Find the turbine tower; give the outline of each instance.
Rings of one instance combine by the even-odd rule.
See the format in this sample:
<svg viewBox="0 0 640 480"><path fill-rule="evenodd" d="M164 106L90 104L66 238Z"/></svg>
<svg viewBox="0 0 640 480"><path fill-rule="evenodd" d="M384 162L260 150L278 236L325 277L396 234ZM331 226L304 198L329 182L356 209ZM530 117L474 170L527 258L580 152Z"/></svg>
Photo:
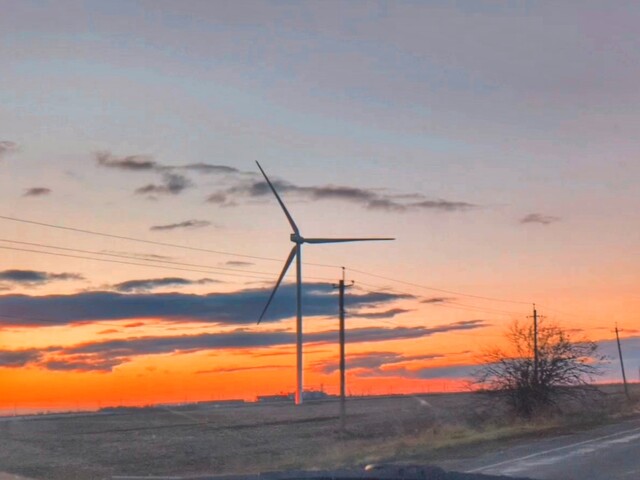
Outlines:
<svg viewBox="0 0 640 480"><path fill-rule="evenodd" d="M295 244L292 249L278 278L274 288L258 320L258 324L261 322L285 275L294 259L296 259L296 297L297 301L296 310L296 368L297 380L295 398L296 405L302 404L303 400L303 365L302 352L303 348L302 325L302 261L301 257L302 249L302 244L320 244L354 242L367 241L385 241L394 240L394 238L304 238L300 233L299 229L275 188L258 162L255 162L281 207L293 231L290 236L290 240Z"/></svg>

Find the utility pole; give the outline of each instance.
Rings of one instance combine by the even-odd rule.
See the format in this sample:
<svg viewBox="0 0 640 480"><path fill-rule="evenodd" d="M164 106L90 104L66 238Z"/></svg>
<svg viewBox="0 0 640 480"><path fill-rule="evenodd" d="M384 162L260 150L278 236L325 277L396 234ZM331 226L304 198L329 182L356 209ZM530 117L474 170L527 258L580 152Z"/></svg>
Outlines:
<svg viewBox="0 0 640 480"><path fill-rule="evenodd" d="M353 281L350 286L345 285L345 268L342 266L342 277L339 281L338 285L334 285L334 288L339 288L339 331L340 353L339 367L340 373L340 409L341 431L344 432L346 425L346 371L345 348L345 310L344 306L345 294L345 289L353 285Z"/></svg>
<svg viewBox="0 0 640 480"><path fill-rule="evenodd" d="M537 387L539 379L539 360L538 337L538 316L536 307L534 302L533 307L533 316L528 318L533 318L533 340L534 344L533 348L534 362L534 382Z"/></svg>
<svg viewBox="0 0 640 480"><path fill-rule="evenodd" d="M628 400L630 396L628 388L624 365L623 358L620 341L619 336L619 331L616 323L615 331L620 362L625 394Z"/></svg>

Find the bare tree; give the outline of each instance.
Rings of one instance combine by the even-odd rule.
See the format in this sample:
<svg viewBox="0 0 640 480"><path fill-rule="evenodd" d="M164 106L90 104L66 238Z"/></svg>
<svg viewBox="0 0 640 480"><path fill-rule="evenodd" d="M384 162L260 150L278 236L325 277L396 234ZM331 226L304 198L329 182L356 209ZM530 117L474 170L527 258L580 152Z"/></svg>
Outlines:
<svg viewBox="0 0 640 480"><path fill-rule="evenodd" d="M505 348L496 347L482 355L482 366L474 374L474 385L485 391L494 392L505 396L509 405L521 416L530 417L538 408L556 404L561 397L583 397L586 391L591 390L591 383L601 372L601 362L606 358L599 354L597 344L588 340L573 341L565 330L556 325L541 323L538 329L538 365L535 369L534 340L533 328L516 321L512 325L506 335L507 344Z"/></svg>

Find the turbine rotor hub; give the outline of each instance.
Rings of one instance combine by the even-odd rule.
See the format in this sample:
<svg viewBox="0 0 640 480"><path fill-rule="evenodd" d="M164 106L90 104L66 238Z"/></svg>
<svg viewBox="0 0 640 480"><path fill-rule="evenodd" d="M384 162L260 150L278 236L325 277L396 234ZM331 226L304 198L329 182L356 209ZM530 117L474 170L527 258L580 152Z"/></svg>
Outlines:
<svg viewBox="0 0 640 480"><path fill-rule="evenodd" d="M297 244L301 244L304 243L304 238L298 234L294 233L293 232L290 236L291 241Z"/></svg>

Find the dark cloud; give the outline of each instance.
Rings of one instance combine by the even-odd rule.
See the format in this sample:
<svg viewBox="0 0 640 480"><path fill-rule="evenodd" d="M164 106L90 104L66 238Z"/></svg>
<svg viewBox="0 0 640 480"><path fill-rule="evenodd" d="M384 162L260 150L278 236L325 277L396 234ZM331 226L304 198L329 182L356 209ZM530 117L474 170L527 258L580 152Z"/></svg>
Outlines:
<svg viewBox="0 0 640 480"><path fill-rule="evenodd" d="M225 262L225 265L229 266L242 267L247 267L255 265L253 262L232 260Z"/></svg>
<svg viewBox="0 0 640 480"><path fill-rule="evenodd" d="M449 297L430 297L432 298L428 298L421 300L421 303L428 304L437 304L444 303L455 300L455 298Z"/></svg>
<svg viewBox="0 0 640 480"><path fill-rule="evenodd" d="M392 318L400 314L409 312L413 310L398 308L393 308L388 310L373 312L350 312L349 315L351 317L364 318L377 319L381 319Z"/></svg>
<svg viewBox="0 0 640 480"><path fill-rule="evenodd" d="M177 277L163 277L165 278L146 279L132 280L119 283L114 285L112 289L122 292L143 292L164 287L186 286L193 285L199 285L215 283L219 283L219 281L208 278L203 278L198 280L194 280Z"/></svg>
<svg viewBox="0 0 640 480"><path fill-rule="evenodd" d="M539 224L546 225L557 222L561 220L560 218L555 216L545 215L537 213L532 213L527 215L520 220L520 223L524 224L535 223Z"/></svg>
<svg viewBox="0 0 640 480"><path fill-rule="evenodd" d="M412 194L394 195L383 193L378 190L335 185L317 186L300 186L284 181L275 179L272 183L279 193L285 193L297 199L313 201L324 200L330 200L350 202L371 210L399 212L426 210L449 212L468 210L477 206L468 202L452 201L440 199L429 199L420 194ZM208 202L224 206L232 206L243 200L249 200L272 195L269 186L264 180L255 179L237 178L237 184L228 188L214 192L207 198Z"/></svg>
<svg viewBox="0 0 640 480"><path fill-rule="evenodd" d="M0 160L4 157L17 152L19 148L18 144L14 142L3 140L5 141L0 141Z"/></svg>
<svg viewBox="0 0 640 480"><path fill-rule="evenodd" d="M73 273L51 273L42 271L26 270L12 269L10 270L0 271L0 282L13 283L11 284L32 286L45 284L54 281L83 280L85 279L82 275Z"/></svg>
<svg viewBox="0 0 640 480"><path fill-rule="evenodd" d="M21 366L32 364L51 370L96 371L109 371L119 365L131 361L135 356L165 354L182 354L200 351L248 348L261 348L291 346L295 344L296 336L294 332L279 330L256 330L238 329L230 332L206 333L195 335L163 336L147 336L118 339L92 341L69 346L52 346L39 351L33 350L24 351L0 350L0 360L4 358L7 366ZM347 330L347 341L351 344L416 339L450 331L482 328L487 325L476 321L469 321L431 327L408 327L386 328L369 327ZM378 369L384 365L427 359L438 358L439 354L408 356L390 352L375 352L370 354L350 355L348 367L373 370ZM306 345L335 344L338 340L338 332L334 330L307 333L304 338Z"/></svg>
<svg viewBox="0 0 640 480"><path fill-rule="evenodd" d="M176 195L193 186L193 183L186 177L179 174L167 173L162 175L162 183L158 184L149 184L135 190L135 194L146 195Z"/></svg>
<svg viewBox="0 0 640 480"><path fill-rule="evenodd" d="M22 367L30 363L36 362L41 356L43 353L36 349L24 349L26 350L4 351L0 351L0 367Z"/></svg>
<svg viewBox="0 0 640 480"><path fill-rule="evenodd" d="M211 225L211 222L202 220L197 220L194 219L185 221L171 224L151 226L150 229L152 231L166 231L185 228L189 229L193 229L206 227Z"/></svg>
<svg viewBox="0 0 640 480"><path fill-rule="evenodd" d="M199 321L229 324L254 324L271 292L272 285L262 288L248 289L225 293L212 293L203 295L176 293L148 293L84 292L68 295L46 295L42 296L10 295L0 296L0 312L27 320L13 320L0 317L0 325L40 325L52 323L60 325L89 321L159 318L172 321ZM304 311L307 316L337 315L337 303L333 289L329 284L304 284ZM295 316L295 284L282 284L266 316L264 321L278 321ZM355 308L370 308L397 300L412 297L401 294L376 292L349 296L349 305Z"/></svg>
<svg viewBox="0 0 640 480"><path fill-rule="evenodd" d="M51 193L51 189L50 189L46 187L31 187L33 188L26 189L24 194L23 195L23 196L28 197L36 197L48 195Z"/></svg>
<svg viewBox="0 0 640 480"><path fill-rule="evenodd" d="M109 359L94 355L72 355L67 357L62 357L57 359L39 362L38 366L45 369L55 371L93 372L110 372L117 366L128 361L128 358L120 357Z"/></svg>
<svg viewBox="0 0 640 480"><path fill-rule="evenodd" d="M115 156L110 152L106 151L96 152L95 155L96 161L100 166L130 171L149 171L156 170L159 166L151 155L143 155Z"/></svg>
<svg viewBox="0 0 640 480"><path fill-rule="evenodd" d="M194 335L170 336L151 336L95 341L64 347L50 347L41 352L46 358L35 356L25 364L32 363L48 369L59 370L90 371L108 371L119 365L131 361L135 356L165 354L181 354L209 350L218 350L248 348L262 348L295 344L295 333L283 331L258 331L238 330L233 332L209 333ZM445 331L442 327L434 328L416 327L400 327L391 329L370 327L348 330L348 340L350 344L421 338ZM305 334L306 344L335 344L338 339L338 331L321 331ZM0 355L6 353L13 354L14 351L0 351Z"/></svg>

